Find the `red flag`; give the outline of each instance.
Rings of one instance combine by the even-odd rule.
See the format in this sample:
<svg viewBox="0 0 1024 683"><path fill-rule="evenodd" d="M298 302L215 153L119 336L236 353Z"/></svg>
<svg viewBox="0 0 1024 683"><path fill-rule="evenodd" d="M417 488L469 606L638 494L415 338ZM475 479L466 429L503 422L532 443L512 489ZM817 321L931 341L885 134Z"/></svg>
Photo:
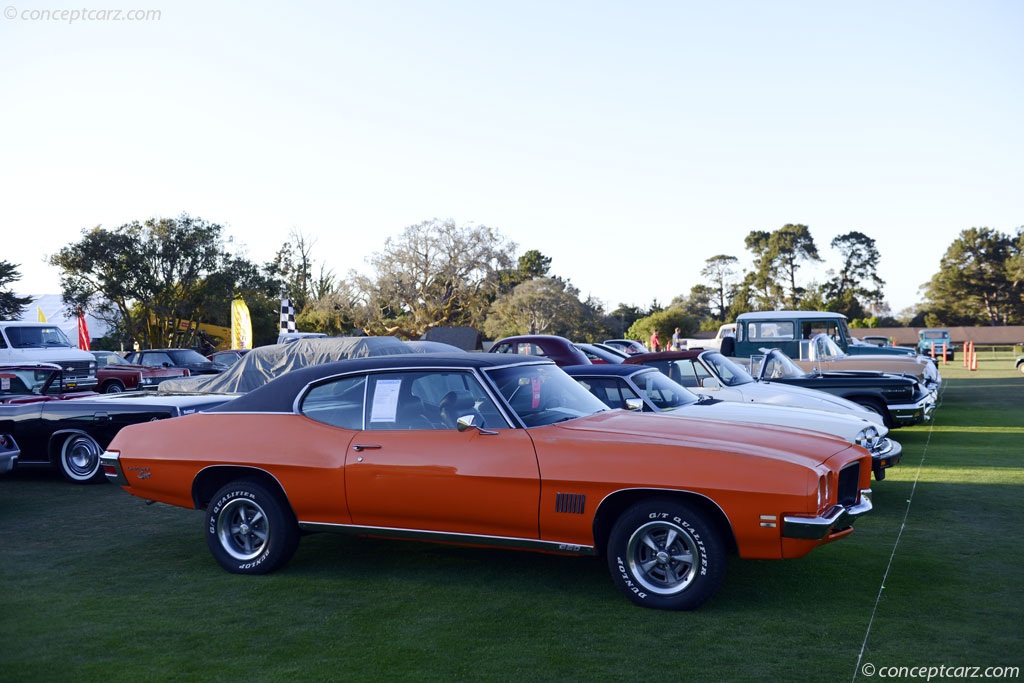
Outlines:
<svg viewBox="0 0 1024 683"><path fill-rule="evenodd" d="M80 309L78 316L78 345L80 349L88 351L90 348L90 341L88 329L83 314Z"/></svg>

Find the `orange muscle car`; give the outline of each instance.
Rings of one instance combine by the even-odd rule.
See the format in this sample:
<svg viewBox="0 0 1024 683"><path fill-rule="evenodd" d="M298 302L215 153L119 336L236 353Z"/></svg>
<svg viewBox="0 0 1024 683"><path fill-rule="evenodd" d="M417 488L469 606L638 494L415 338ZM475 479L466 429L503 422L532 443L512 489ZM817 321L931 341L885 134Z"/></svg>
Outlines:
<svg viewBox="0 0 1024 683"><path fill-rule="evenodd" d="M815 547L850 534L852 521L870 510L870 453L841 440L806 431L681 418L673 420L606 407L549 360L504 354L419 354L353 359L292 371L243 396L199 414L122 429L102 457L107 477L138 497L206 511L204 529L210 552L227 571L246 574L266 573L291 559L303 531L327 531L606 557L614 582L636 604L667 609L692 609L710 598L724 577L727 553L758 559L800 558Z"/></svg>

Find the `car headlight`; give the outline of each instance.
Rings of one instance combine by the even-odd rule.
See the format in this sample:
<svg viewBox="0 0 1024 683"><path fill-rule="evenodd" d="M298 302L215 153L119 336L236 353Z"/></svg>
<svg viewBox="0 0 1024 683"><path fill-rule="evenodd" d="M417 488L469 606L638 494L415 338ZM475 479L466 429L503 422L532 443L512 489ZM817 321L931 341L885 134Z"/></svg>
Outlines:
<svg viewBox="0 0 1024 683"><path fill-rule="evenodd" d="M857 445L871 451L878 442L879 434L877 428L870 426L861 430L857 435L855 441Z"/></svg>

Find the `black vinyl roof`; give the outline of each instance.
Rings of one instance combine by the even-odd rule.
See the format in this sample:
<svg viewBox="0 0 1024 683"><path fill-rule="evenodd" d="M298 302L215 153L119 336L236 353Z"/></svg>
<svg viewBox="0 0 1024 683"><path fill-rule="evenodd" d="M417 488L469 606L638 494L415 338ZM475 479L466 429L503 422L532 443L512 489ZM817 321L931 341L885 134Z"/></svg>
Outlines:
<svg viewBox="0 0 1024 683"><path fill-rule="evenodd" d="M342 360L291 371L240 397L205 412L292 412L296 396L307 385L320 379L352 372L404 369L455 368L478 369L542 362L552 363L543 357L511 354L463 353L439 354L424 354L410 353Z"/></svg>

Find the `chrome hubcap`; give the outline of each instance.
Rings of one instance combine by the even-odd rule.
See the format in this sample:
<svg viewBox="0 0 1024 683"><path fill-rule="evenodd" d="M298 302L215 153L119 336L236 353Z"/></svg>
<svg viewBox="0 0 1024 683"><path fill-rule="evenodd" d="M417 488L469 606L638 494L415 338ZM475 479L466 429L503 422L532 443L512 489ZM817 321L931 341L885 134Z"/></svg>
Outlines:
<svg viewBox="0 0 1024 683"><path fill-rule="evenodd" d="M265 512L257 503L247 499L236 499L227 503L218 515L216 531L221 545L227 553L237 560L245 561L254 559L262 553L269 538L269 526Z"/></svg>
<svg viewBox="0 0 1024 683"><path fill-rule="evenodd" d="M690 533L677 524L665 521L654 521L643 525L637 529L629 539L626 553L631 571L636 580L650 592L661 595L672 595L683 591L694 581L700 561L700 553L696 543Z"/></svg>
<svg viewBox="0 0 1024 683"><path fill-rule="evenodd" d="M62 456L65 469L71 476L77 479L87 479L96 473L99 463L100 452L98 446L90 439L83 437L75 437L65 443Z"/></svg>

